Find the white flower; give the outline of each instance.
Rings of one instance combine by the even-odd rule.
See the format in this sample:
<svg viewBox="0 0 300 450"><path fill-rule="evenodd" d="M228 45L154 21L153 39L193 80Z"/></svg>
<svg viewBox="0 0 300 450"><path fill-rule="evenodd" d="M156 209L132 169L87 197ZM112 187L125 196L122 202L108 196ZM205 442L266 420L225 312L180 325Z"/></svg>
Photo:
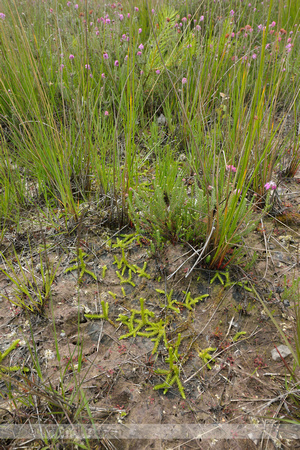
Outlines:
<svg viewBox="0 0 300 450"><path fill-rule="evenodd" d="M48 360L53 359L54 359L54 355L55 356L53 351L49 349L48 349L46 350L45 350L44 354L44 358Z"/></svg>

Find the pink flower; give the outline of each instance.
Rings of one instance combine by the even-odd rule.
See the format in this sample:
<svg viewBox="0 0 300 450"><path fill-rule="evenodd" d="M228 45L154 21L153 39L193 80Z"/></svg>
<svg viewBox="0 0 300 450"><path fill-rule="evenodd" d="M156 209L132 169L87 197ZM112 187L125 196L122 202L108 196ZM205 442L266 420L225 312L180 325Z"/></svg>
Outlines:
<svg viewBox="0 0 300 450"><path fill-rule="evenodd" d="M144 48L144 45L142 44L141 44L137 47L141 50L145 49Z"/></svg>
<svg viewBox="0 0 300 450"><path fill-rule="evenodd" d="M75 4L75 6L74 6L76 10L77 10L79 6L77 5L79 4Z"/></svg>
<svg viewBox="0 0 300 450"><path fill-rule="evenodd" d="M235 166L231 165L226 165L226 171L230 172L234 172L234 174L237 170Z"/></svg>
<svg viewBox="0 0 300 450"><path fill-rule="evenodd" d="M275 27L276 23L274 20L269 26L271 27Z"/></svg>
<svg viewBox="0 0 300 450"><path fill-rule="evenodd" d="M70 5L71 7L71 2L69 0L67 3L68 8Z"/></svg>
<svg viewBox="0 0 300 450"><path fill-rule="evenodd" d="M138 31L139 34L143 33L142 32L142 28L139 28Z"/></svg>
<svg viewBox="0 0 300 450"><path fill-rule="evenodd" d="M144 73L144 71L142 69L140 72L140 75L143 75Z"/></svg>
<svg viewBox="0 0 300 450"><path fill-rule="evenodd" d="M110 115L109 114L108 111L105 111L104 114L106 116Z"/></svg>
<svg viewBox="0 0 300 450"><path fill-rule="evenodd" d="M160 74L160 70L158 68L156 71L156 74Z"/></svg>
<svg viewBox="0 0 300 450"><path fill-rule="evenodd" d="M114 65L116 67L120 66L119 65L119 61L117 60L115 60Z"/></svg>
<svg viewBox="0 0 300 450"><path fill-rule="evenodd" d="M204 16L202 15L199 20L200 22L204 21Z"/></svg>
<svg viewBox="0 0 300 450"><path fill-rule="evenodd" d="M182 20L182 22L187 22L187 18L185 17L183 17Z"/></svg>
<svg viewBox="0 0 300 450"><path fill-rule="evenodd" d="M119 16L119 20L122 21L123 21L124 17L123 14L120 14Z"/></svg>
<svg viewBox="0 0 300 450"><path fill-rule="evenodd" d="M60 71L62 71L64 67L64 64L61 64L60 67Z"/></svg>
<svg viewBox="0 0 300 450"><path fill-rule="evenodd" d="M152 14L155 14L155 10L153 9L151 10Z"/></svg>
<svg viewBox="0 0 300 450"><path fill-rule="evenodd" d="M231 17L232 16L233 17L235 13L232 9L230 12Z"/></svg>
<svg viewBox="0 0 300 450"><path fill-rule="evenodd" d="M88 71L89 70L91 69L89 64L86 64L85 67Z"/></svg>
<svg viewBox="0 0 300 450"><path fill-rule="evenodd" d="M50 11L51 14L53 11L53 9L51 7L49 11Z"/></svg>
<svg viewBox="0 0 300 450"><path fill-rule="evenodd" d="M276 190L277 186L275 182L271 181L269 182L267 182L264 186L265 189L267 190L271 189L272 190Z"/></svg>
<svg viewBox="0 0 300 450"><path fill-rule="evenodd" d="M104 80L105 78L105 73L102 73L101 76Z"/></svg>
<svg viewBox="0 0 300 450"><path fill-rule="evenodd" d="M196 25L195 29L198 31L202 30L201 29L200 25Z"/></svg>
<svg viewBox="0 0 300 450"><path fill-rule="evenodd" d="M95 32L96 36L99 36L100 32L98 30Z"/></svg>
<svg viewBox="0 0 300 450"><path fill-rule="evenodd" d="M256 59L257 58L257 54L253 53L252 55L252 59Z"/></svg>
<svg viewBox="0 0 300 450"><path fill-rule="evenodd" d="M4 13L0 13L0 17L3 21L4 20L6 16L5 15Z"/></svg>
<svg viewBox="0 0 300 450"><path fill-rule="evenodd" d="M70 54L69 57L70 60L73 60L74 59L74 55L72 54Z"/></svg>
<svg viewBox="0 0 300 450"><path fill-rule="evenodd" d="M138 7L134 7L134 9L137 13L139 10L139 8Z"/></svg>
<svg viewBox="0 0 300 450"><path fill-rule="evenodd" d="M130 13L128 13L127 16L127 18L130 18Z"/></svg>
<svg viewBox="0 0 300 450"><path fill-rule="evenodd" d="M105 21L105 23L110 24L111 20L108 18L106 18Z"/></svg>
<svg viewBox="0 0 300 450"><path fill-rule="evenodd" d="M183 77L185 78L182 78L182 83L183 85L187 83L187 78Z"/></svg>
<svg viewBox="0 0 300 450"><path fill-rule="evenodd" d="M141 56L142 54L141 50L140 52L139 50L137 53L137 56Z"/></svg>
<svg viewBox="0 0 300 450"><path fill-rule="evenodd" d="M107 60L109 57L107 53L104 53L103 56L103 58Z"/></svg>

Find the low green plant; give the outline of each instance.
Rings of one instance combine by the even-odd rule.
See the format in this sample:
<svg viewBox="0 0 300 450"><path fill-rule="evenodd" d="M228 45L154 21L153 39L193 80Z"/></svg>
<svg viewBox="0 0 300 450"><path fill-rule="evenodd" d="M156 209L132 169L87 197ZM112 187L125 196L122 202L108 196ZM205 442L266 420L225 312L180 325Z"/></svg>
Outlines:
<svg viewBox="0 0 300 450"><path fill-rule="evenodd" d="M171 189L167 182L160 184L155 181L152 191L140 189L135 190L131 201L129 198L129 209L131 217L139 232L148 234L153 241L169 241L174 244L178 242L189 242L195 245L205 241L205 238L207 229L205 221L208 214L208 204L205 192L196 185L194 185L192 194L189 194L182 178L179 175ZM215 207L212 193L211 208Z"/></svg>
<svg viewBox="0 0 300 450"><path fill-rule="evenodd" d="M165 380L163 383L155 385L153 389L155 390L164 389L163 393L166 394L171 387L176 383L179 391L183 399L186 398L183 387L181 382L180 377L181 368L178 362L178 358L174 351L173 347L169 346L168 350L169 356L165 360L169 365L169 369L158 369L154 372L159 375L165 375Z"/></svg>
<svg viewBox="0 0 300 450"><path fill-rule="evenodd" d="M45 306L51 295L51 288L61 261L55 266L48 264L46 266L40 253L40 262L39 264L42 280L36 274L33 266L27 265L26 269L24 268L16 251L14 250L15 267L12 261L10 261L0 252L4 262L7 266L8 270L1 268L0 269L4 275L13 283L13 296L6 294L1 295L16 306L29 311L43 314Z"/></svg>
<svg viewBox="0 0 300 450"><path fill-rule="evenodd" d="M193 299L191 296L191 292L189 292L183 291L183 292L185 295L185 300L183 304L185 307L191 311L193 310L193 306L195 306L199 301L203 301L205 297L206 298L209 297L209 294L204 294Z"/></svg>
<svg viewBox="0 0 300 450"><path fill-rule="evenodd" d="M85 261L84 262L84 258L88 256L80 247L78 250L78 256L70 261L72 262L76 262L79 264L76 264L66 269L65 272L66 273L70 272L75 270L80 271L78 279L78 284L82 281L84 274L88 274L89 275L97 281L97 277L93 272L88 269L87 270L87 265Z"/></svg>
<svg viewBox="0 0 300 450"><path fill-rule="evenodd" d="M199 356L203 361L206 366L210 371L211 369L210 361L215 362L215 361L210 354L211 353L215 352L217 349L215 348L209 347L205 349L200 351L199 354Z"/></svg>
<svg viewBox="0 0 300 450"><path fill-rule="evenodd" d="M15 372L21 370L24 372L28 372L29 370L28 368L24 367L21 368L20 366L12 366L10 367L2 366L2 362L6 357L12 351L17 347L19 342L20 342L20 339L16 339L2 354L0 350L0 372ZM0 377L1 379L1 374Z"/></svg>

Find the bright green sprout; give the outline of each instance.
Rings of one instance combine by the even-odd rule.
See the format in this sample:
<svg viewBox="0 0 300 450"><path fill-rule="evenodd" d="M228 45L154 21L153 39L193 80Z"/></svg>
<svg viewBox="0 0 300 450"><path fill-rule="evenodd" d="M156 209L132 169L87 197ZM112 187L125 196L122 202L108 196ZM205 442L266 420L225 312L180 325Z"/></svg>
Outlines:
<svg viewBox="0 0 300 450"><path fill-rule="evenodd" d="M115 262L114 260L113 264L117 264L118 269L121 269L124 263L124 267L123 270L122 275L124 275L125 269L127 267L133 271L135 274L136 270L133 265L130 264L127 260L125 256L124 250L122 247L122 256L120 260L118 259L116 255L114 255Z"/></svg>
<svg viewBox="0 0 300 450"><path fill-rule="evenodd" d="M19 342L20 342L20 339L16 339L9 347L9 348L2 353L0 352L0 365L7 355L17 347ZM20 370L21 370L21 367L19 366L8 367L4 366L0 366L0 372L14 372ZM29 370L28 368L24 367L22 369L24 372L28 372Z"/></svg>
<svg viewBox="0 0 300 450"><path fill-rule="evenodd" d="M123 249L127 248L131 243L133 243L136 239L139 244L140 242L140 238L138 234L136 233L132 233L134 234L127 235L123 235L121 236L125 238L123 239L121 239L117 238L117 243L112 246L114 248L119 248Z"/></svg>
<svg viewBox="0 0 300 450"><path fill-rule="evenodd" d="M129 269L129 275L128 279L126 279L118 272L120 271L116 271L116 273L121 282L121 284L125 284L126 283L130 284L134 287L135 287L135 283L132 280L132 271L133 270Z"/></svg>
<svg viewBox="0 0 300 450"><path fill-rule="evenodd" d="M107 268L107 267L105 264L102 269L102 278L104 279L106 274Z"/></svg>
<svg viewBox="0 0 300 450"><path fill-rule="evenodd" d="M246 332L242 331L241 332L237 332L235 336L233 338L233 342L236 342L239 338L241 336L246 334Z"/></svg>
<svg viewBox="0 0 300 450"><path fill-rule="evenodd" d="M150 325L146 328L145 332L137 332L138 335L141 336L145 337L150 338L157 335L157 337L156 338L152 338L151 341L155 342L154 349L153 347L152 354L154 354L157 350L160 342L162 338L163 338L165 345L168 346L168 340L167 342L165 327L167 323L161 319L160 321L155 323L149 322L148 325Z"/></svg>
<svg viewBox="0 0 300 450"><path fill-rule="evenodd" d="M144 308L145 299L141 298L140 299L141 310L137 310L133 309L131 311L131 316L129 317L120 313L118 320L116 321L120 321L129 328L129 333L121 336L120 339L128 338L132 336L136 337L137 333L145 326L151 326L151 322L149 321L148 317L155 317L155 314L147 309ZM141 315L141 319L136 319L135 315Z"/></svg>
<svg viewBox="0 0 300 450"><path fill-rule="evenodd" d="M79 248L78 253L78 257L77 257L70 261L70 262L74 262L75 261L79 263L74 265L73 266L66 269L65 273L72 271L81 269L80 274L78 280L79 284L82 280L83 276L85 273L89 275L97 281L97 276L91 271L87 269L87 265L84 261L84 257L88 255L84 252L83 252L81 248Z"/></svg>
<svg viewBox="0 0 300 450"><path fill-rule="evenodd" d="M184 389L180 380L180 367L173 362L177 360L174 352L172 347L169 347L169 356L167 359L169 364L170 370L158 369L154 372L161 375L166 375L166 378L164 382L160 384L154 386L153 390L164 389L163 393L166 394L175 382L176 382L180 393L183 399L186 399Z"/></svg>
<svg viewBox="0 0 300 450"><path fill-rule="evenodd" d="M223 272L216 271L216 272L213 278L211 279L210 284L211 284L217 279L219 280L222 285L224 285L224 281L221 275L223 275L225 277L226 285L227 286L230 282L229 275L229 271Z"/></svg>
<svg viewBox="0 0 300 450"><path fill-rule="evenodd" d="M137 273L139 277L146 277L147 279L151 279L151 276L147 273L145 271L147 266L147 262L144 262L143 268L141 268L136 265L132 266L136 269L136 273Z"/></svg>
<svg viewBox="0 0 300 450"><path fill-rule="evenodd" d="M209 294L205 294L201 296L194 298L196 299L191 298L191 293L189 292L184 291L182 292L186 295L185 300L185 301L183 304L186 308L192 311L193 310L192 306L194 306L200 301L209 296Z"/></svg>
<svg viewBox="0 0 300 450"><path fill-rule="evenodd" d="M167 300L167 308L172 310L178 313L180 312L179 308L173 306L173 304L177 304L179 303L176 299L172 300L173 290L172 288L169 294L168 294L164 291L160 289L156 289L156 292L160 293L165 295Z"/></svg>
<svg viewBox="0 0 300 450"><path fill-rule="evenodd" d="M207 367L210 371L211 367L211 365L207 362L210 361L215 362L215 361L209 353L212 353L216 351L216 348L209 347L199 352L199 356L207 366Z"/></svg>

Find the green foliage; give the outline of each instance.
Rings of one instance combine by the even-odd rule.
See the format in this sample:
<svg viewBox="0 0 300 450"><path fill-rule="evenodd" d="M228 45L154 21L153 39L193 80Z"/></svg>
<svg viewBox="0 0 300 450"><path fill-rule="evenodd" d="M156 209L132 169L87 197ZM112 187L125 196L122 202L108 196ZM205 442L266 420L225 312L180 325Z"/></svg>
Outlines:
<svg viewBox="0 0 300 450"><path fill-rule="evenodd" d="M132 201L129 201L130 214L139 231L148 233L154 241L158 239L157 238L174 243L181 241L186 241L195 244L205 241L206 227L204 220L208 213L208 201L203 190L199 189L197 185L194 185L192 194L188 194L188 191L181 177L178 177L173 187L169 190L166 183L161 184L155 183L152 191L140 189L134 192ZM214 207L214 200L212 196L210 208Z"/></svg>
<svg viewBox="0 0 300 450"><path fill-rule="evenodd" d="M27 266L25 271L16 250L14 250L15 263L17 267L15 269L13 262L9 261L2 253L0 253L9 270L0 269L5 276L12 282L14 294L13 298L4 294L1 295L13 304L25 310L41 314L43 314L45 306L51 295L51 288L61 262L60 260L56 267L51 263L45 264L40 253L40 263L39 265L42 278L42 285L36 274L33 266Z"/></svg>
<svg viewBox="0 0 300 450"><path fill-rule="evenodd" d="M2 354L0 351L0 372L15 372L21 370L21 367L19 366L6 367L1 365L3 360L5 359L7 355L17 347L19 342L20 342L20 339L17 339L9 346L7 350L5 350ZM22 368L23 372L28 372L29 370L28 368L24 367ZM1 374L0 376L1 378Z"/></svg>
<svg viewBox="0 0 300 450"><path fill-rule="evenodd" d="M163 393L166 394L175 382L178 387L180 393L183 399L186 398L182 384L180 380L180 372L181 370L177 355L176 355L174 350L171 346L168 348L169 356L166 360L169 365L169 370L163 369L158 369L154 372L160 375L165 375L166 377L164 382L160 384L154 385L154 390L164 389Z"/></svg>
<svg viewBox="0 0 300 450"><path fill-rule="evenodd" d="M191 311L193 310L193 306L195 306L198 302L203 300L205 298L209 297L209 294L205 294L201 296L199 296L193 299L190 292L183 291L183 292L185 295L185 301L183 304L185 307Z"/></svg>
<svg viewBox="0 0 300 450"><path fill-rule="evenodd" d="M199 356L203 361L205 365L206 365L209 370L211 370L211 366L209 362L215 362L215 361L210 354L211 353L215 352L217 349L215 348L209 347L199 352Z"/></svg>
<svg viewBox="0 0 300 450"><path fill-rule="evenodd" d="M88 269L87 270L87 265L85 261L84 262L84 258L88 256L80 247L78 250L78 257L75 258L70 261L73 262L78 262L78 264L76 264L66 269L65 272L66 273L76 270L79 272L80 271L78 279L78 284L82 281L84 274L88 274L89 275L97 281L97 277L93 272Z"/></svg>
<svg viewBox="0 0 300 450"><path fill-rule="evenodd" d="M240 332L237 332L233 338L233 342L236 342L240 337L241 336L245 335L247 333L243 331Z"/></svg>

